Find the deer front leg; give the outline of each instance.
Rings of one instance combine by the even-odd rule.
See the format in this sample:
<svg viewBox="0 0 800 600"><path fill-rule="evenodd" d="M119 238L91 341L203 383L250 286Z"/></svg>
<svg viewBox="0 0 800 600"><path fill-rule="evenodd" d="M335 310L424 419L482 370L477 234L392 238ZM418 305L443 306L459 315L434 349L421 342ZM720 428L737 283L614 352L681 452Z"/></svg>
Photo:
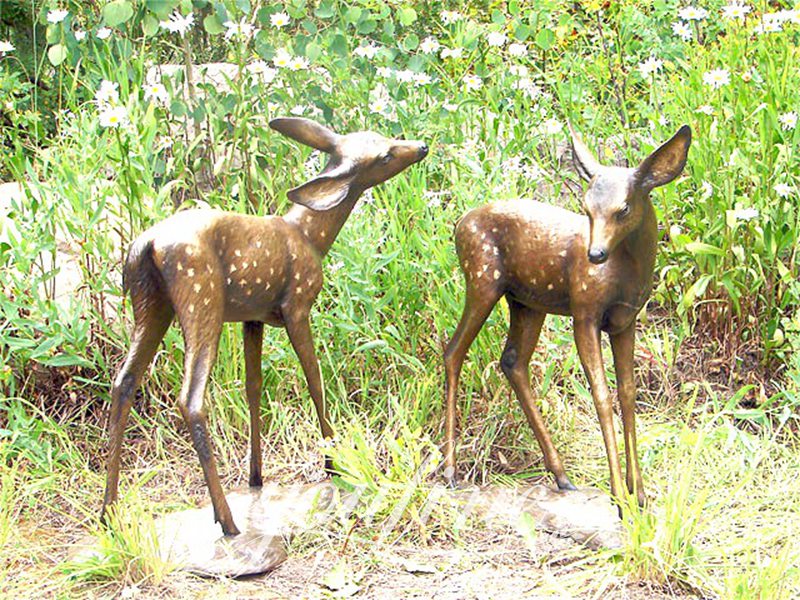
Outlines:
<svg viewBox="0 0 800 600"><path fill-rule="evenodd" d="M261 358L264 324L260 322L244 322L243 331L246 377L246 392L249 408L251 449L249 483L250 487L259 487L263 486L262 475L262 461L260 445L260 400L263 381L261 365Z"/></svg>
<svg viewBox="0 0 800 600"><path fill-rule="evenodd" d="M580 320L574 319L574 335L580 359L589 382L605 445L610 472L611 493L619 501L622 497L622 478L613 423L613 410L611 397L606 381L601 351L600 332L597 321L589 319Z"/></svg>
<svg viewBox="0 0 800 600"><path fill-rule="evenodd" d="M284 311L284 322L292 346L299 359L306 378L310 394L314 403L320 425L323 438L328 439L332 438L333 434L329 419L320 372L318 360L315 351L309 321L308 311L298 311L290 309ZM328 474L333 474L333 467L331 457L325 457L325 469Z"/></svg>
<svg viewBox="0 0 800 600"><path fill-rule="evenodd" d="M510 316L510 326L507 342L501 358L501 368L508 379L524 412L530 427L533 431L544 457L545 466L555 477L559 490L575 490L576 488L566 475L561 459L551 439L531 389L529 374L529 361L537 343L546 314L531 309L512 300L509 300Z"/></svg>
<svg viewBox="0 0 800 600"><path fill-rule="evenodd" d="M617 379L618 396L621 408L624 430L626 461L626 480L628 491L636 496L640 507L645 505L645 497L638 457L635 424L635 414L636 392L634 377L634 353L635 321L627 329L620 333L611 337L611 342Z"/></svg>

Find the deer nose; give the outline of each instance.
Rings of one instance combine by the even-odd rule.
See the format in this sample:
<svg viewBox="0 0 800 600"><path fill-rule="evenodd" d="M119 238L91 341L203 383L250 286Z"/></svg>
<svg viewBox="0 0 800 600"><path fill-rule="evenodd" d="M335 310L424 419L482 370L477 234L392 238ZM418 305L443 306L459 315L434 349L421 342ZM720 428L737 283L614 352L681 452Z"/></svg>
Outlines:
<svg viewBox="0 0 800 600"><path fill-rule="evenodd" d="M588 253L588 257L590 262L594 264L601 264L605 262L608 258L608 254L605 249L597 248L591 248Z"/></svg>
<svg viewBox="0 0 800 600"><path fill-rule="evenodd" d="M429 149L428 145L423 143L418 149L421 158L423 158L428 155Z"/></svg>

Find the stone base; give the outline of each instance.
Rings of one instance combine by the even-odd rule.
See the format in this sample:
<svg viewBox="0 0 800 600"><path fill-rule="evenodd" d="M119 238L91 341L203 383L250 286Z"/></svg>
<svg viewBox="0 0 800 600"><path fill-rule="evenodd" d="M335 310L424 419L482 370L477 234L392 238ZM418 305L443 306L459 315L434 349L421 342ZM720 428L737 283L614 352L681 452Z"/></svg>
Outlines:
<svg viewBox="0 0 800 600"><path fill-rule="evenodd" d="M229 538L222 535L220 526L214 522L212 506L208 502L204 507L168 514L155 521L162 559L198 575L233 577L266 573L286 560L286 543L296 532L325 527L335 513L349 513L359 500L357 491L346 495L329 481L321 483L286 487L268 485L260 489L246 488L231 492L226 497L241 534ZM463 506L463 513L477 519L490 528L500 525L515 527L524 513L530 514L537 528L594 547L619 547L621 530L616 508L608 496L596 489L563 492L544 485L513 487L491 486L453 489L436 486L431 489L431 498L448 497ZM81 555L92 555L92 542L84 542Z"/></svg>

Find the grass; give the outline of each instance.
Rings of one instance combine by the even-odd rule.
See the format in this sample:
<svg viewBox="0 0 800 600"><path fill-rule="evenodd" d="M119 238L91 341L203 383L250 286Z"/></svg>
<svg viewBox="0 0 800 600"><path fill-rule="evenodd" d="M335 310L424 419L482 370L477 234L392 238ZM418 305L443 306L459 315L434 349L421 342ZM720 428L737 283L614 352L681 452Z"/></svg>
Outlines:
<svg viewBox="0 0 800 600"><path fill-rule="evenodd" d="M0 593L1 597L238 594L247 582L203 582L169 570L151 543L154 517L206 499L200 468L174 404L182 381L183 342L176 326L169 331L147 376L125 437L120 509L108 530L95 531L102 491L104 430L111 379L129 343L130 315L120 290L119 267L126 245L140 231L180 208L203 204L258 215L286 210L285 190L306 178L310 151L285 142L266 127L266 118L295 110L346 131L362 128L427 140L433 152L426 160L375 190L348 222L325 261L325 282L311 319L338 444L323 449L302 373L283 331L267 330L263 351L264 387L262 402L265 479L286 483L322 477L322 454L332 454L344 486L361 487L369 500L360 514L294 540L292 557L313 562L318 555L342 567L330 577L363 586L381 565L380 551L405 545L420 551L454 547L467 554L479 531L444 504L424 518L443 432L441 349L460 316L463 287L452 244L453 225L466 210L491 200L534 196L578 210L578 180L563 157L565 120L575 124L606 161L635 163L687 121L695 136L685 177L654 195L663 234L651 304L637 335L640 452L649 507L627 507L625 548L610 553L542 545L545 534L529 534L532 551L520 564L539 594L593 598L625 596L644 586L654 597L787 598L800 596L797 408L800 404L798 147L800 130L780 120L799 108L798 25L787 20L779 34L758 34L754 28L768 7L756 5L745 23L724 20L715 1L687 43L672 34L678 3L613 3L601 13L593 2L464 6L462 20L445 23L440 2L406 4L384 13L385 3L285 3L292 25L272 29L269 17L278 7L231 0L193 8L198 26L184 40L168 32L145 33L179 3L143 3L107 43L93 36L106 17L74 2L67 22L47 25L45 14L3 13L0 34L19 48L0 59L0 93L5 92L0 175L27 183L27 197L0 213L0 484ZM470 482L508 484L545 475L538 448L499 366L509 313L501 301L471 349L461 380L459 470ZM550 317L531 364L544 416L574 482L607 490L607 466L590 392L575 352L569 320ZM225 489L247 484L247 419L240 326L225 326L208 395L212 434ZM142 93L146 61L184 62L183 42L193 63L227 60L242 66L288 48L327 72L281 70L273 82L244 76L218 91L198 82L196 103L180 93L182 81L166 78L169 106L147 102ZM93 97L102 79L117 82L132 128L103 130ZM54 301L55 270L64 266L69 246L83 283L68 301ZM100 535L101 560L67 564L68 548L89 531ZM263 31L253 39L224 40L213 26L248 15ZM382 77L379 67L429 73L436 84L418 87ZM452 60L417 50L429 35L465 54ZM705 72L728 68L732 81L715 90L702 81ZM43 24L36 55L22 42L32 18ZM664 61L660 71L643 78L637 66L651 55ZM352 52L370 39L384 49L372 60ZM65 62L53 66L44 57L56 43L68 49ZM502 51L488 44L488 33L502 31L510 38ZM511 41L527 43L527 56L514 58L507 50ZM464 89L465 74L481 76L480 89ZM190 134L188 113L204 124L203 134ZM84 44L73 39L76 28L92 29ZM386 113L372 110L376 94L386 101ZM395 511L406 493L412 497L404 512Z"/></svg>

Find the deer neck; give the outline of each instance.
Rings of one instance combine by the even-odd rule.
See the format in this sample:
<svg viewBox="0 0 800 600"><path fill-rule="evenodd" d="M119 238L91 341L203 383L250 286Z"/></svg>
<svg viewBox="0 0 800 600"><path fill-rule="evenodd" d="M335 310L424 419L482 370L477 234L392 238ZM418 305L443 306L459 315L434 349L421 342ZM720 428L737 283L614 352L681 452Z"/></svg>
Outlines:
<svg viewBox="0 0 800 600"><path fill-rule="evenodd" d="M303 234L315 248L322 258L326 255L352 211L363 190L352 188L347 197L338 205L331 209L323 211L316 211L300 205L294 205L283 217L287 222L295 224Z"/></svg>

